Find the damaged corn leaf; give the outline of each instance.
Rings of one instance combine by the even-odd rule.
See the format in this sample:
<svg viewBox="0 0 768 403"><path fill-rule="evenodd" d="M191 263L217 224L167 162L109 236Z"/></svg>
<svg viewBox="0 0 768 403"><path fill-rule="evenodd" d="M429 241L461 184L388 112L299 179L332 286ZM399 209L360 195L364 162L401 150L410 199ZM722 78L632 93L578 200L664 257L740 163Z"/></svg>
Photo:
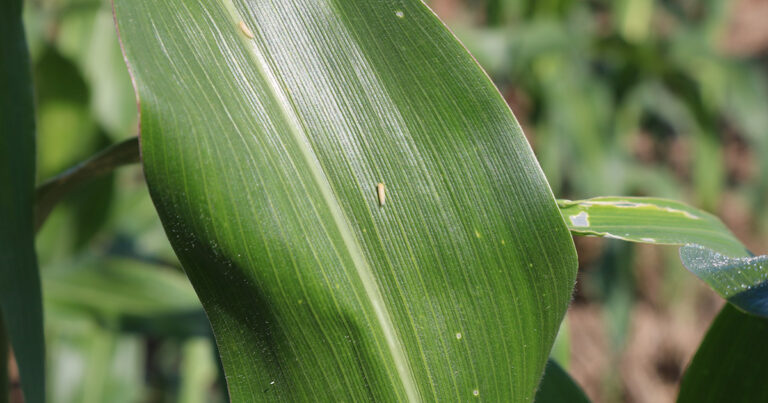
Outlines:
<svg viewBox="0 0 768 403"><path fill-rule="evenodd" d="M603 197L586 200L558 202L565 221L572 233L579 235L598 236L642 243L676 245L681 246L680 255L683 263L687 269L704 281L716 292L738 308L752 314L768 317L768 256L752 257L745 247L717 217L679 202L650 198L636 198Z"/></svg>
<svg viewBox="0 0 768 403"><path fill-rule="evenodd" d="M599 197L585 200L574 201L562 200L558 201L562 214L571 232L578 235L597 236L641 243L675 245L697 244L731 256L743 256L746 250L742 244L716 216L675 201L654 198L632 197Z"/></svg>

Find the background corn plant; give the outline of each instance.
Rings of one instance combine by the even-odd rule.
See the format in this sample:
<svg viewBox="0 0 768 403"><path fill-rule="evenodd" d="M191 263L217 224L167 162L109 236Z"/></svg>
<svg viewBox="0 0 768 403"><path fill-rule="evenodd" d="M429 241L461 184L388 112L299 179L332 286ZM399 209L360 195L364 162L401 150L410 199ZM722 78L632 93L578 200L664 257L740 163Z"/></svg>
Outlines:
<svg viewBox="0 0 768 403"><path fill-rule="evenodd" d="M291 110L278 95L269 114L254 113L253 98L242 95L244 82L225 78L235 77L229 59L216 59L223 49L244 60L245 82L296 82L297 87L264 93L283 93L294 107L316 117L310 133L324 123L343 118L323 132L341 136L345 133L363 133L377 140L400 132L432 135L436 155L449 161L482 143L466 143L450 152L458 127L423 124L431 115L417 105L437 105L467 119L478 119L473 102L489 102L499 108L493 92L478 70L419 2L384 2L368 10L368 6L336 4L310 10L297 2L282 18L262 20L270 14L245 2L234 9L226 2L201 3L177 2L142 8L147 5L117 5L129 63L133 63L142 104L145 162L151 190L172 240L217 326L232 345L243 344L244 353L233 353L224 345L225 366L234 400L300 397L312 382L284 381L291 378L283 365L297 365L296 375L306 373L311 361L280 365L280 377L253 363L264 362L269 368L281 359L267 359L266 355L235 364L236 358L273 344L247 338L264 332L265 324L242 310L256 306L242 301L251 293L254 279L236 277L242 266L265 267L252 242L227 234L216 226L245 224L246 232L258 227L252 222L253 207L244 207L274 187L257 181L228 182L236 171L255 168L254 161L238 162L237 156L208 158L233 127L247 128L248 136L265 119ZM763 74L759 66L725 55L716 47L728 15L727 8L714 1L700 7L651 1L609 3L497 1L467 4L462 17L448 20L467 46L489 72L523 123L555 195L578 200L599 194L652 195L686 199L682 184L691 183L691 202L715 211L725 191L743 194L759 213L765 195L764 175L734 176L723 157L723 145L735 137L760 156L765 146ZM225 400L223 374L218 365L207 320L159 223L140 171L133 167L94 180L64 199L45 222L36 243L42 273L49 401ZM137 122L134 94L114 31L111 5L99 1L30 1L25 22L36 91L38 184L106 146L135 136ZM445 305L447 310L432 310L431 326L411 324L413 345L405 341L403 356L410 356L416 347L440 339L444 352L425 351L446 362L436 366L447 380L447 364L485 375L462 384L464 372L445 382L454 386L444 393L438 377L423 366L414 371L410 386L405 382L391 390L399 399L532 399L571 284L567 247L560 239L562 264L544 264L565 271L557 278L540 277L541 270L529 280L541 286L558 283L560 299L548 326L546 319L525 328L540 333L534 338L502 330L526 315L508 311L525 305L520 291L487 293L487 285L458 298L487 295L487 306L499 305L486 332L484 348L463 327L429 336L450 315L466 315L467 302ZM521 210L550 205L550 213L536 213L553 220L554 201L547 201L547 184L524 184L538 175L519 133L502 109L473 122L508 122L500 126L509 133L496 137L515 143L515 153L485 150L466 161L426 170L430 175L441 172L442 185L427 193L409 193L416 177L394 183L387 178L366 177L360 195L341 197L342 215L356 217L363 205L374 212L397 213L401 218L380 225L392 225L392 245L374 253L363 244L363 256L405 252L401 237L428 245L467 241L452 240L453 232L430 231L429 222L455 223L451 216L426 215L423 222L403 226L403 217L415 217L409 209L432 200L442 211L465 196L464 190L482 195L490 189L504 190L499 201L462 213L468 217L496 203L510 207L499 215L504 221L526 216ZM35 318L34 259L31 257L32 169L30 103L4 88L3 169L12 174L3 178L4 195L27 195L4 206L4 316L7 325L15 317ZM728 372L758 376L765 373L756 359L759 350L731 351L733 369L725 367L722 374L712 372L723 339L762 340L764 322L727 307L715 323L683 384L680 398L701 401L695 390L713 399L719 386L734 381L725 377ZM357 367L345 372L344 353L332 348L325 358L336 361L335 367L319 365L314 370L354 387L346 389L323 388L321 393L355 397L358 392L384 399L389 389L370 380L396 373L401 380L397 359L379 371ZM614 257L605 266L620 273L607 278L600 293L616 308L617 340L626 332L625 322L633 291L627 268L633 249L615 246ZM28 401L42 401L41 331L29 328L33 337L15 336L26 342L15 347ZM10 46L3 60L6 82L29 98L28 80L9 73L25 71L22 46ZM402 157L402 144L368 143L363 164L401 169L393 162ZM480 190L461 184L480 174L498 157L528 166L527 176L498 160L505 175L519 175L496 183L476 183ZM300 96L310 84L325 83L346 96L338 96L337 114L315 106L316 100L335 97ZM292 197L278 199L306 212L301 201L329 202L322 180ZM476 250L481 257L490 252L479 247L500 229L461 228L470 241L456 251ZM58 190L79 181L55 181L40 189L38 219L58 200ZM737 395L732 388L721 389L731 399L759 400L760 383L754 377L737 376L743 384ZM368 336L351 334L355 322L330 324L313 339L331 341L335 330L359 343ZM3 43L19 45L20 34L16 10L9 0ZM568 377L547 376L536 400L561 399L556 393ZM349 248L349 238L370 239L363 234L378 227L353 220L340 242ZM572 226L577 233L608 235L647 242L658 235L621 233ZM306 38L294 34L319 29L306 21L320 17L329 23L337 38L309 34ZM432 261L449 255L434 254L425 266L426 255L410 252L422 268L433 265L444 270L461 261ZM666 144L685 144L694 156L688 163L675 161ZM508 365L501 365L472 355L473 352L506 351ZM192 162L191 176L176 182L180 175L166 163L176 154L183 167ZM531 217L515 221L517 228L559 227ZM388 204L378 207L374 187L378 181L387 182ZM422 293L413 281L394 273L392 286L402 283L406 292ZM333 45L350 39L367 58L340 51ZM136 159L107 151L106 168ZM715 290L733 301L729 288L742 286L709 280ZM218 266L227 282L202 280L205 271ZM687 255L692 263L719 259L709 251ZM166 144L176 132L203 142ZM200 83L224 77L219 84L228 91L209 91ZM703 243L688 233L664 244ZM305 356L295 350L300 343L283 347L279 356ZM448 343L471 346L454 360ZM746 262L758 265L758 276L746 280L749 286L760 288L761 262ZM255 54L243 55L251 36L260 44ZM285 256L303 253L295 248L307 239L278 243L293 247ZM20 115L11 108L26 108L27 126L16 126ZM728 247L703 244L730 257L739 255ZM298 49L292 55L277 38L290 38ZM585 208L590 202L560 202L560 208ZM467 83L434 84L436 78L455 77ZM383 82L391 86L346 88L350 84ZM567 342L555 350L567 368ZM403 76L384 67L391 63L418 79ZM493 368L510 376L489 375L474 365ZM317 77L295 72L323 65ZM211 170L221 170L224 180L204 179ZM619 218L653 219L619 210ZM346 183L330 180L330 190L343 189ZM308 296L294 298L293 302L310 307ZM707 271L710 266L689 264L693 272ZM234 303L219 300L219 295L239 296ZM284 129L290 133L292 117L283 117ZM368 26L380 27L380 36L363 29ZM451 85L467 85L467 90L451 92ZM418 86L403 83L434 83L418 92ZM488 217L476 217L469 221L489 224ZM671 228L685 228L686 223L672 220ZM290 234L316 234L305 227ZM342 60L367 60L370 63L344 64ZM414 63L394 63L395 54ZM492 345L519 336L506 347ZM547 373L564 374L555 363ZM594 218L600 211L576 211ZM512 242L529 246L527 236ZM7 326L12 339L19 325ZM337 293L344 299L355 287ZM537 357L524 365L519 357ZM259 54L271 61L260 66ZM392 97L395 109L385 109ZM319 86L312 90L319 93L329 89ZM728 231L715 222L715 231ZM739 271L741 261L729 263ZM407 33L398 41L395 31ZM321 238L307 243L321 246ZM329 163L318 156L321 168ZM739 299L741 309L752 309ZM203 203L216 209L200 210ZM360 116L342 113L354 109Z"/></svg>

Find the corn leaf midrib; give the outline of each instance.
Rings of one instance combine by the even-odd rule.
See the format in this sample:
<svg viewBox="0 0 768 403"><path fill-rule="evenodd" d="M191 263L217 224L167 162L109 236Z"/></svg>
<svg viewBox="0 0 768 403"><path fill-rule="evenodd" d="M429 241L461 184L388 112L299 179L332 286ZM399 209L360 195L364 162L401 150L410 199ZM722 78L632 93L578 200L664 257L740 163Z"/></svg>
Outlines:
<svg viewBox="0 0 768 403"><path fill-rule="evenodd" d="M315 182L321 190L323 198L330 207L337 228L341 234L348 252L351 256L358 274L372 305L380 326L384 333L389 351L394 361L409 401L416 402L421 400L409 365L402 350L401 343L372 271L366 257L363 253L351 228L348 219L342 210L337 196L325 176L324 170L314 156L308 137L285 88L264 57L265 52L256 52L254 48L260 44L258 35L253 40L244 35L240 35L253 60L265 78L289 127L297 146L301 149L303 157L309 166ZM219 0L230 16L233 27L245 22L231 0ZM254 34L259 35L257 30Z"/></svg>

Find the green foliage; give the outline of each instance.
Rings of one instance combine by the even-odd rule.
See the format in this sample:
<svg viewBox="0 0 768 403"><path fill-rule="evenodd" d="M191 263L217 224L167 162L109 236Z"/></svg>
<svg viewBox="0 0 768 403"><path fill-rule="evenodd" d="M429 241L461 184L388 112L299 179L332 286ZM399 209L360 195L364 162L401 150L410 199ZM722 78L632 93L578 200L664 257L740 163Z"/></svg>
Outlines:
<svg viewBox="0 0 768 403"><path fill-rule="evenodd" d="M763 346L768 338L768 320L743 313L729 305L723 309L715 320L693 359L682 380L678 399L678 403L697 402L759 402L768 400L768 390L765 386L765 375L768 371L768 350Z"/></svg>
<svg viewBox="0 0 768 403"><path fill-rule="evenodd" d="M487 400L531 399L548 354L567 364L569 349L567 325L549 351L573 282L572 254L545 183L517 125L479 69L419 1L285 1L254 11L244 4L209 1L205 20L199 3L120 1L123 34L139 79L149 183L165 225L219 333L234 400L257 397L385 396L404 399L409 390L427 399L445 392L447 400ZM111 174L112 169L138 160L136 100L115 32L109 0L29 0L24 15L32 63L27 67L15 0L4 0L0 14L0 257L16 259L24 266L0 264L0 303L21 369L27 401L37 402L44 383L55 402L223 401L225 382L206 318L170 246L138 168ZM756 158L757 173L745 178L725 165L723 144L744 141L756 156L768 154L766 76L756 63L727 55L720 45L729 9L727 2L524 0L468 1L458 21L447 21L490 74L520 118L550 183L560 197L582 198L605 193L691 198L710 212L718 208L725 192L751 200L755 217L762 217L768 189L768 158ZM638 198L602 198L559 203L572 233L680 246L685 266L731 302L717 318L681 384L680 401L764 401L762 360L765 321L733 308L765 315L765 257L753 257L716 217L675 201ZM635 294L630 244L607 242L596 273L581 283L598 283L612 349L621 350ZM30 225L34 166L29 70L34 78L37 115L37 244L44 295L48 379L43 381L40 299ZM536 396L537 402L587 400L565 371L551 360ZM310 393L304 377L334 384ZM375 186L385 181L386 204L379 206ZM24 136L10 136L9 126L21 122ZM241 19L255 36L252 42L238 24ZM301 4L292 14L269 14ZM13 335L26 327L33 337Z"/></svg>
<svg viewBox="0 0 768 403"><path fill-rule="evenodd" d="M727 2L699 2L631 0L589 2L573 0L488 0L464 2L469 13L479 14L473 19L464 18L448 22L497 83L522 121L555 194L562 197L581 198L612 194L643 195L682 199L691 189L694 203L711 212L720 206L722 192L734 182L725 165L723 146L733 136L744 139L760 156L768 152L768 137L764 135L768 124L768 87L762 67L756 63L729 55L722 45L730 8ZM761 174L737 179L744 189L736 189L752 200L755 214L764 217L768 163L758 157ZM466 21L484 21L472 25Z"/></svg>
<svg viewBox="0 0 768 403"><path fill-rule="evenodd" d="M567 224L572 232L579 235L591 235L642 243L677 245L695 244L719 251L730 256L740 256L746 253L746 249L717 217L679 202L664 199L629 197L599 197L591 199L576 201L568 201L562 200L558 202Z"/></svg>
<svg viewBox="0 0 768 403"><path fill-rule="evenodd" d="M341 395L353 400L466 400L478 396L491 400L531 400L566 308L575 275L573 247L545 181L509 109L472 58L421 2L282 2L263 9L247 2L209 2L204 6L177 1L141 3L118 0L115 5L118 25L140 97L143 159L149 187L169 237L201 299L215 330L232 400L331 400ZM377 183L386 183L386 203L376 197Z"/></svg>
<svg viewBox="0 0 768 403"><path fill-rule="evenodd" d="M7 331L2 320L2 316L0 316L0 363L8 363L9 361L10 344L7 338ZM9 380L8 365L0 365L0 403L8 403L9 393Z"/></svg>
<svg viewBox="0 0 768 403"><path fill-rule="evenodd" d="M589 400L581 389L561 366L553 360L548 360L543 379L540 384L534 400L535 403L558 403L562 402L577 403L588 403Z"/></svg>
<svg viewBox="0 0 768 403"><path fill-rule="evenodd" d="M47 180L36 189L35 228L37 231L43 224L54 207L70 193L85 183L103 175L110 173L120 166L139 162L138 138L133 137L108 148L78 165L55 177Z"/></svg>
<svg viewBox="0 0 768 403"><path fill-rule="evenodd" d="M186 345L193 342L201 349L210 348L210 330L193 290L183 274L172 268L130 259L100 256L56 267L49 267L42 280L47 313L46 326L53 348L48 362L55 368L74 368L67 371L68 384L63 384L54 376L51 389L59 402L92 402L117 401L132 402L145 397L143 373L145 366L154 364L145 362L142 339L148 337L159 340L172 340L178 350L186 357ZM198 390L211 388L213 381L209 372L194 376ZM213 354L196 358L198 365L212 367ZM201 355L193 350L192 357Z"/></svg>
<svg viewBox="0 0 768 403"><path fill-rule="evenodd" d="M765 399L765 360L760 358L768 352L760 340L764 340L768 329L768 266L765 262L768 256L748 257L749 252L716 217L680 203L661 199L612 197L577 201L560 201L559 204L571 231L576 234L619 238L631 242L683 245L680 251L681 259L688 269L730 302L721 312L710 328L705 339L686 373L680 389L679 401L761 401Z"/></svg>
<svg viewBox="0 0 768 403"><path fill-rule="evenodd" d="M33 100L29 60L21 18L22 6L20 0L4 0L0 5L0 321L4 322L6 330L17 359L26 401L30 403L40 403L45 402L43 319L39 274L34 248L33 221L35 158L35 142ZM6 399L7 391L2 387L0 394ZM0 348L6 349L6 343L1 343ZM8 385L4 380L0 386ZM0 362L3 367L7 362Z"/></svg>
<svg viewBox="0 0 768 403"><path fill-rule="evenodd" d="M575 201L559 201L559 205L570 230L575 234L599 236L641 243L681 245L681 260L690 271L707 283L716 292L744 311L757 315L768 317L768 299L765 294L768 283L768 266L765 262L768 256L746 257L749 253L717 217L681 203L662 199L602 197L587 200Z"/></svg>
<svg viewBox="0 0 768 403"><path fill-rule="evenodd" d="M730 302L743 311L768 318L768 256L734 258L697 245L683 247L680 252L682 261L690 271L694 273Z"/></svg>

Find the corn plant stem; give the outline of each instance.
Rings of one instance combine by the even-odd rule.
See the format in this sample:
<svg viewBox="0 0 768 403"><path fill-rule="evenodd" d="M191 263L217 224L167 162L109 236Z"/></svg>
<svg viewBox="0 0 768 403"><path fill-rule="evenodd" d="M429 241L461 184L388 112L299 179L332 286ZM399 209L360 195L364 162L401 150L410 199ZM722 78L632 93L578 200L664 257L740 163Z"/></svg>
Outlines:
<svg viewBox="0 0 768 403"><path fill-rule="evenodd" d="M48 216L55 206L69 193L83 184L98 177L105 175L122 166L139 162L140 157L138 137L134 137L111 146L99 152L87 160L46 181L37 187L36 192L35 221L35 232L39 231Z"/></svg>

